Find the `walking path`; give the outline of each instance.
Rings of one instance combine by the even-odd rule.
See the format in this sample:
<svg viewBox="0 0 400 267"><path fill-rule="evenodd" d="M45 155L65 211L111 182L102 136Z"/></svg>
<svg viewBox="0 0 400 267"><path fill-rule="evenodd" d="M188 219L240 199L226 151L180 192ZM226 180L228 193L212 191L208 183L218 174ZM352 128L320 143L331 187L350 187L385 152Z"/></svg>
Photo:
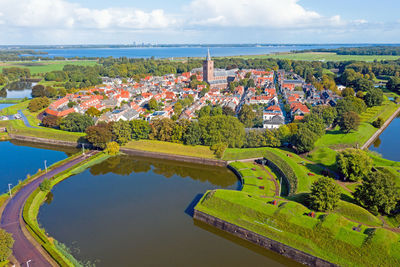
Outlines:
<svg viewBox="0 0 400 267"><path fill-rule="evenodd" d="M22 110L18 110L18 114L21 116L23 121L25 125L26 126L30 128L39 128L31 125L30 124L26 116L24 115L26 114L23 114Z"/></svg>
<svg viewBox="0 0 400 267"><path fill-rule="evenodd" d="M22 210L27 199L30 195L39 185L45 178L49 179L55 175L81 162L97 152L92 151L85 155L82 155L42 175L25 186L11 198L5 207L1 217L0 227L12 234L15 241L13 248L13 254L20 265L24 265L30 260L30 266L52 266L49 256L44 251L35 241L31 242L32 238L29 234L26 237L26 232L25 225L22 218Z"/></svg>

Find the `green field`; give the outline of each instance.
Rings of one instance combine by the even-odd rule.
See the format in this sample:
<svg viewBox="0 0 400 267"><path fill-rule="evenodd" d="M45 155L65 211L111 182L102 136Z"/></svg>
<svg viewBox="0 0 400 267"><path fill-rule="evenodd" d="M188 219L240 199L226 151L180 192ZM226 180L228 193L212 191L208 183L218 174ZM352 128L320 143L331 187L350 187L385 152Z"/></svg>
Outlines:
<svg viewBox="0 0 400 267"><path fill-rule="evenodd" d="M284 59L292 60L313 61L358 61L391 60L395 60L400 58L400 56L380 55L337 55L336 53L318 52L309 52L305 53L284 53L276 54L258 55L244 56L240 56L240 58L248 59L255 58L263 58Z"/></svg>
<svg viewBox="0 0 400 267"><path fill-rule="evenodd" d="M123 147L126 148L134 149L152 152L156 152L170 154L195 157L215 159L216 158L214 154L210 149L210 147L204 146L192 146L175 143L166 142L153 140L141 140L137 141L130 141Z"/></svg>
<svg viewBox="0 0 400 267"><path fill-rule="evenodd" d="M62 70L65 65L85 65L83 66L92 65L96 65L98 61L90 60L71 60L65 61L67 60L63 61L52 61L30 62L0 62L0 72L3 68L10 67L15 67L28 68L33 75L35 74L48 72L56 70Z"/></svg>
<svg viewBox="0 0 400 267"><path fill-rule="evenodd" d="M400 249L399 236L393 232L380 228L372 228L366 225L361 225L360 232L352 230L360 224L349 220L337 213L325 213L317 212L315 218L307 216L311 211L304 206L298 203L277 198L278 205L272 205L273 198L257 198L244 192L229 190L213 190L206 193L194 209L216 217L254 232L334 263L344 266L398 266L400 262ZM381 225L380 221L365 210L357 215L365 221L376 226ZM351 205L341 207L344 213L360 212Z"/></svg>

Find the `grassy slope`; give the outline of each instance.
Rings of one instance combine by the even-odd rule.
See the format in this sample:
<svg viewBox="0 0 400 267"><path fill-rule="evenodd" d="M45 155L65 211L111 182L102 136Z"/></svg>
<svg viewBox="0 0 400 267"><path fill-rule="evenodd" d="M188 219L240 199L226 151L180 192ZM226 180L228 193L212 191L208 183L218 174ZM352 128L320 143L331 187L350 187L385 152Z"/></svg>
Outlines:
<svg viewBox="0 0 400 267"><path fill-rule="evenodd" d="M62 70L65 65L94 65L98 63L95 61L85 60L81 60L79 61L52 61L30 62L0 62L0 72L3 68L10 67L16 67L27 68L30 70L31 74L35 74L49 72L55 70Z"/></svg>
<svg viewBox="0 0 400 267"><path fill-rule="evenodd" d="M190 146L181 144L151 140L140 140L138 141L131 141L124 146L124 148L128 148L146 151L180 155L187 156L215 159L216 158L212 151L211 151L209 147L205 146Z"/></svg>
<svg viewBox="0 0 400 267"><path fill-rule="evenodd" d="M382 60L395 60L400 58L400 56L370 55L338 55L335 53L284 53L280 54L257 55L245 56L239 56L242 58L263 58L286 59L292 60L315 61L347 61L351 60L364 61L374 61L375 59L379 61Z"/></svg>
<svg viewBox="0 0 400 267"><path fill-rule="evenodd" d="M311 211L297 203L280 200L279 206L274 206L268 203L273 199L260 200L249 196L245 193L227 190L208 191L196 207L197 210L207 213L283 243L338 264L346 266L390 266L400 264L398 249L400 248L398 242L399 236L389 231L382 229L376 231L368 230L366 226L361 226L362 232L353 231L352 228L358 225L336 214L326 215L318 212L316 218L306 216Z"/></svg>

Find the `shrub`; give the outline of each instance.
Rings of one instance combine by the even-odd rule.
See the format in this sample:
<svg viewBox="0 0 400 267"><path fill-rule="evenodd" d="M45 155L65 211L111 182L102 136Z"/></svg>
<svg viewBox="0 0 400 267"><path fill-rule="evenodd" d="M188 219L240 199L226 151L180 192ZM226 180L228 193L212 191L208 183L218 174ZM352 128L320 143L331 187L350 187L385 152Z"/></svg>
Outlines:
<svg viewBox="0 0 400 267"><path fill-rule="evenodd" d="M108 143L107 146L106 150L109 155L114 155L118 154L120 148L119 144L113 141L113 142Z"/></svg>
<svg viewBox="0 0 400 267"><path fill-rule="evenodd" d="M51 189L51 181L47 179L44 179L42 183L40 183L39 187L41 191L50 191Z"/></svg>
<svg viewBox="0 0 400 267"><path fill-rule="evenodd" d="M11 234L0 228L0 261L5 261L10 256L12 252L12 248L14 243L14 239L13 239Z"/></svg>
<svg viewBox="0 0 400 267"><path fill-rule="evenodd" d="M42 109L47 107L50 103L49 99L46 97L37 97L39 98L35 98L29 102L28 106L28 110L31 112L36 112Z"/></svg>
<svg viewBox="0 0 400 267"><path fill-rule="evenodd" d="M309 196L309 203L311 208L318 211L330 211L334 209L338 205L340 198L340 189L338 185L331 180L333 179L322 177L313 183L311 188L311 192Z"/></svg>
<svg viewBox="0 0 400 267"><path fill-rule="evenodd" d="M384 123L384 120L383 119L379 117L379 118L372 123L372 125L376 128L381 128Z"/></svg>
<svg viewBox="0 0 400 267"><path fill-rule="evenodd" d="M219 143L215 144L211 146L211 151L212 149L217 157L218 158L222 158L227 147L227 144L223 143Z"/></svg>

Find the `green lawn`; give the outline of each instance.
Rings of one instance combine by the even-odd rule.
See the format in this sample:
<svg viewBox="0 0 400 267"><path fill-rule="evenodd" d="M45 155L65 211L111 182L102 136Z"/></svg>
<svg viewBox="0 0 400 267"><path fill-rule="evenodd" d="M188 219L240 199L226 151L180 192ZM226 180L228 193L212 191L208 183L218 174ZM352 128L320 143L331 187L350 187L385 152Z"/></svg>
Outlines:
<svg viewBox="0 0 400 267"><path fill-rule="evenodd" d="M232 160L236 160L253 158L257 158L264 157L264 151L266 150L265 146L260 148L227 148L224 154L224 155L223 159L228 161Z"/></svg>
<svg viewBox="0 0 400 267"><path fill-rule="evenodd" d="M16 67L27 68L30 70L31 74L35 74L48 72L56 70L62 70L65 65L85 65L83 66L92 65L96 65L98 61L90 60L76 60L62 61L58 61L50 60L52 61L30 62L0 62L0 72L3 68L10 67Z"/></svg>
<svg viewBox="0 0 400 267"><path fill-rule="evenodd" d="M278 206L270 204L273 198L256 198L244 192L229 190L213 190L206 193L194 209L201 211L262 235L342 266L398 266L400 262L399 251L399 236L387 230L379 228L375 230L363 224L359 233L352 228L358 226L359 222L353 222L336 213L326 214L317 212L315 219L306 215L311 211L299 203L278 199ZM379 220L367 213L357 215L364 221L379 226ZM355 210L353 206L349 205L340 208L349 213Z"/></svg>
<svg viewBox="0 0 400 267"><path fill-rule="evenodd" d="M293 60L314 61L348 61L353 60L358 61L391 60L395 60L400 58L400 56L380 55L337 55L336 53L318 52L308 52L306 53L286 53L276 54L258 55L240 56L238 57L246 59L255 58L265 58L284 59Z"/></svg>
<svg viewBox="0 0 400 267"><path fill-rule="evenodd" d="M214 159L216 158L212 150L210 150L210 147L204 146L193 146L174 143L152 140L140 140L138 141L131 141L126 144L123 148L128 148L146 151L154 152L158 152L162 153L179 155Z"/></svg>

